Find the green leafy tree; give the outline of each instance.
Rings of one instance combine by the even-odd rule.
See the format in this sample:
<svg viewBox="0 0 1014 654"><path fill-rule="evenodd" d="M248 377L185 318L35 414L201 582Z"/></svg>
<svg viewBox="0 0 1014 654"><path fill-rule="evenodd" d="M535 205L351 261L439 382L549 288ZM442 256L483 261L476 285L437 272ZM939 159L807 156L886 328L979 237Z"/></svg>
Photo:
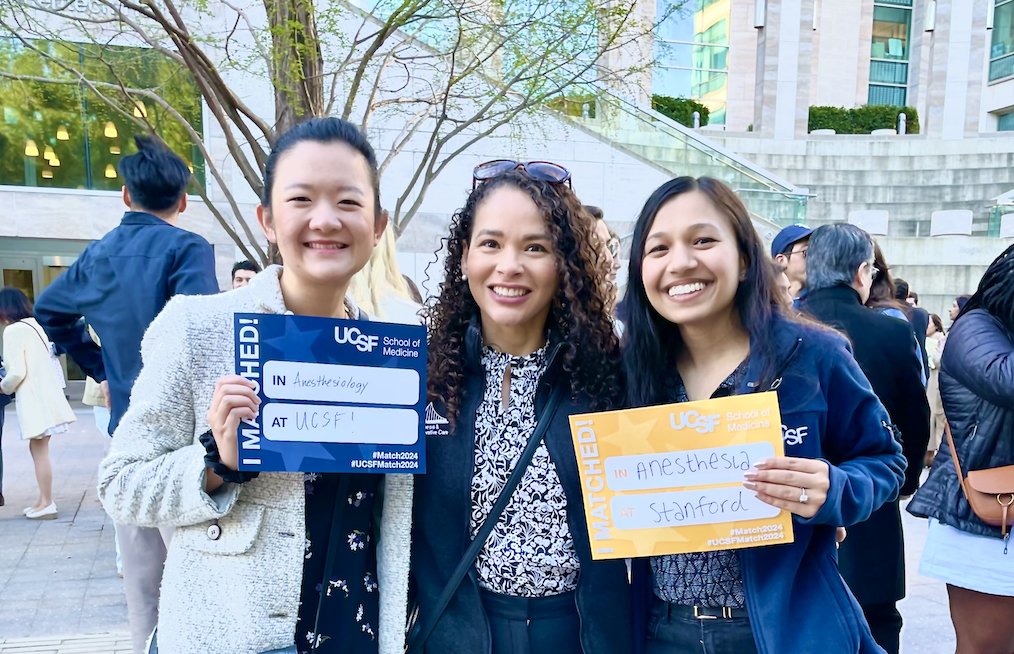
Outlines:
<svg viewBox="0 0 1014 654"><path fill-rule="evenodd" d="M191 158L224 200L211 203L203 184L197 189L219 222L249 258L267 259L221 167L233 164L250 191L260 198L264 165L275 135L307 116L336 115L359 124L369 133L381 156L382 173L397 164L400 182L390 214L397 236L402 234L418 211L432 183L459 154L496 132L539 129L534 118L555 97L593 92L599 85L638 86L652 62L622 54L651 42L656 16L644 16L636 0L381 0L365 8L333 0L0 0L0 34L35 63L0 65L0 79L32 86L34 93L49 85L100 103L117 119L178 139L185 134L191 146ZM269 79L273 93L273 114L256 110L234 79ZM199 101L229 150L226 162L210 157L196 112ZM141 71L130 65L128 48L111 48L109 44L143 46L165 63ZM51 44L77 43L85 49L87 65L70 63ZM183 84L191 84L198 94L180 92Z"/></svg>

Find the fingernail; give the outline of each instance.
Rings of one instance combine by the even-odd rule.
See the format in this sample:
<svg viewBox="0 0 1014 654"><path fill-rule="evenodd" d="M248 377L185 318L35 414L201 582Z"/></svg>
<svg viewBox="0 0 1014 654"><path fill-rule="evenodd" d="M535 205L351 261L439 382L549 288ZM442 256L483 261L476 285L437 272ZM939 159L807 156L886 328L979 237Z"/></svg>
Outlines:
<svg viewBox="0 0 1014 654"><path fill-rule="evenodd" d="M751 470L745 473L744 474L744 478L748 480L753 480L757 478L757 472Z"/></svg>
<svg viewBox="0 0 1014 654"><path fill-rule="evenodd" d="M754 463L753 467L758 469L766 467L771 463L770 459L765 458L758 461Z"/></svg>
<svg viewBox="0 0 1014 654"><path fill-rule="evenodd" d="M757 486L756 483L749 481L743 481L743 486L749 490L755 490Z"/></svg>

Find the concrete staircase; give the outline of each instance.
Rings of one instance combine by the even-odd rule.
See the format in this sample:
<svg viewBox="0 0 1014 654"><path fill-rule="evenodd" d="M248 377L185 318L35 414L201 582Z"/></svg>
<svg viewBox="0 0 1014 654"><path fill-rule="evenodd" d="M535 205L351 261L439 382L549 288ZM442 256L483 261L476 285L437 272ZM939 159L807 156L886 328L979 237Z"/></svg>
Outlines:
<svg viewBox="0 0 1014 654"><path fill-rule="evenodd" d="M807 222L808 190L800 187L710 140L655 111L641 107L604 89L598 89L594 117L570 118L577 125L609 141L616 146L675 176L690 175L695 177L710 176L726 181L743 198L765 236L783 225Z"/></svg>
<svg viewBox="0 0 1014 654"><path fill-rule="evenodd" d="M921 136L814 136L800 141L776 141L748 135L726 135L715 139L777 174L795 179L813 193L808 214L810 224L816 225L847 220L850 210L879 209L889 211L889 235L899 237L928 236L932 211L964 208L973 212L973 236L997 234L997 225L990 225L992 199L1014 187L1014 135L998 134L953 141L929 140Z"/></svg>

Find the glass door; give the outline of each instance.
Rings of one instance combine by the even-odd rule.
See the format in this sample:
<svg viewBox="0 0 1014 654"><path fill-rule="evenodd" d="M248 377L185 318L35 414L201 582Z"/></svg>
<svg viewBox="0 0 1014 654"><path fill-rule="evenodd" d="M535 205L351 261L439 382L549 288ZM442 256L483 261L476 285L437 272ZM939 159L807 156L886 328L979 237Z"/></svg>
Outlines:
<svg viewBox="0 0 1014 654"><path fill-rule="evenodd" d="M0 262L0 273L4 287L10 286L17 288L26 294L34 305L37 285L36 272L36 262L34 258L17 258L1 257Z"/></svg>

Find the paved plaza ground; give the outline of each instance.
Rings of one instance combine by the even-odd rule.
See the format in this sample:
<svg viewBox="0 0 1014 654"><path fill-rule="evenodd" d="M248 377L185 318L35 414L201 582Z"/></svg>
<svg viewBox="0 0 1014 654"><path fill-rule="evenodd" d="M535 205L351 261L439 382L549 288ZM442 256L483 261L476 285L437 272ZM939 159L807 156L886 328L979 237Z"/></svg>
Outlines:
<svg viewBox="0 0 1014 654"><path fill-rule="evenodd" d="M58 520L34 522L23 517L20 510L34 500L34 475L27 444L16 439L13 410L8 411L3 437L4 476L3 489L7 505L0 508L0 654L129 654L123 582L115 574L113 526L95 495L96 467L110 441L94 427L90 410L79 407L72 431L51 441ZM903 654L946 654L955 650L943 584L917 575L917 564L926 532L925 522L905 515L908 569L908 597L899 604L905 620Z"/></svg>

